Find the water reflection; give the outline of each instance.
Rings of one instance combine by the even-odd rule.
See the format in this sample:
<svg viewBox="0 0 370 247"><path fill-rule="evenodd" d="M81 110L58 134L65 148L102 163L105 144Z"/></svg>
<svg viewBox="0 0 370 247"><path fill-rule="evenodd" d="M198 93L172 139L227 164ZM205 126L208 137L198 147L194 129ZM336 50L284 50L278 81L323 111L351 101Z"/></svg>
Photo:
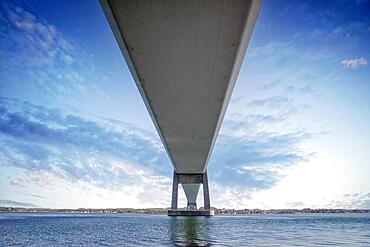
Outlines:
<svg viewBox="0 0 370 247"><path fill-rule="evenodd" d="M211 242L209 240L208 224L209 218L205 217L171 217L169 227L170 225L171 239L172 243L176 246L211 246Z"/></svg>

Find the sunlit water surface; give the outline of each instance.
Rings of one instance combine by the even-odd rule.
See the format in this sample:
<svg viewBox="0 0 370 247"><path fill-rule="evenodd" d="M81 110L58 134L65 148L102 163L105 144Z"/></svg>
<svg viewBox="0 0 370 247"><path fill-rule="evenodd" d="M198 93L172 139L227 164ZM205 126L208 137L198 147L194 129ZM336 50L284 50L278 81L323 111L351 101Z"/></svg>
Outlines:
<svg viewBox="0 0 370 247"><path fill-rule="evenodd" d="M135 246L328 246L370 246L370 214L311 214L234 216L196 217L186 218L148 215L102 214L63 214L41 213L0 213L0 246Z"/></svg>

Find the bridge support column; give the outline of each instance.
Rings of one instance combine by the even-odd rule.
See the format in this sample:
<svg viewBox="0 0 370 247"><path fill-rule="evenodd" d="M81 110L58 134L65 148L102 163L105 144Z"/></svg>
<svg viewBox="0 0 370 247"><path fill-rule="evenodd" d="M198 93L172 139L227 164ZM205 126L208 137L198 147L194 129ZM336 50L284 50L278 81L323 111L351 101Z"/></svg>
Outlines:
<svg viewBox="0 0 370 247"><path fill-rule="evenodd" d="M173 176L172 200L171 205L171 209L167 211L169 216L210 216L214 214L213 210L211 209L210 202L209 190L208 181L207 171L203 173L197 174L189 174L177 173L175 170ZM188 201L186 209L178 209L178 186L180 182L185 191L186 196ZM203 184L204 209L198 210L196 206L196 199L199 189L199 184Z"/></svg>
<svg viewBox="0 0 370 247"><path fill-rule="evenodd" d="M172 194L171 209L177 209L178 201L178 191L179 177L178 172L177 174L175 170L174 172L173 177L173 183Z"/></svg>
<svg viewBox="0 0 370 247"><path fill-rule="evenodd" d="M211 209L210 204L210 197L209 193L208 180L207 171L205 173L204 172L202 177L203 189L204 205L204 209L209 210Z"/></svg>

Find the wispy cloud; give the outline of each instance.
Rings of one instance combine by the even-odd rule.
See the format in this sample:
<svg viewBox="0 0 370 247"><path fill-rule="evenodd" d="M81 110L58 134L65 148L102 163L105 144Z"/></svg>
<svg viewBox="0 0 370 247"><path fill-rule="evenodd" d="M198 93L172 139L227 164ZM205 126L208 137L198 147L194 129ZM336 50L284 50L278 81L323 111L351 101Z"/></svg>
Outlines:
<svg viewBox="0 0 370 247"><path fill-rule="evenodd" d="M129 124L114 120L110 120L97 117L93 119L86 119L73 115L65 115L57 109L50 109L13 99L0 98L0 165L4 170L8 167L24 171L8 178L9 184L15 190L37 187L44 191L57 190L61 183L67 188L82 188L92 194L101 189L107 193L123 193L125 197L131 198L127 205L132 205L132 200L143 203L143 205L157 205L166 206L170 195L172 167L161 143L157 135Z"/></svg>
<svg viewBox="0 0 370 247"><path fill-rule="evenodd" d="M265 90L269 90L277 87L281 82L281 80L274 80L272 81L267 83L261 87L259 88Z"/></svg>
<svg viewBox="0 0 370 247"><path fill-rule="evenodd" d="M31 203L27 203L21 202L10 200L0 200L0 206L5 206L10 207L8 206L19 207L37 207L37 206Z"/></svg>
<svg viewBox="0 0 370 247"><path fill-rule="evenodd" d="M0 31L2 35L8 39L1 39L3 47L1 50L4 55L9 55L7 61L1 64L11 69L11 65L18 69L21 63L24 68L31 68L35 69L44 68L54 68L56 73L60 72L63 67L72 63L74 59L70 56L74 52L73 46L55 26L49 24L45 21L39 19L34 15L11 2L1 2L1 11L3 15L1 22L4 28ZM41 70L45 72L44 76L40 74L41 78L51 76L45 69Z"/></svg>
<svg viewBox="0 0 370 247"><path fill-rule="evenodd" d="M290 104L291 100L284 96L272 96L274 97L270 97L263 99L255 99L248 103L249 106L262 106L275 108L278 107L283 107L281 106Z"/></svg>
<svg viewBox="0 0 370 247"><path fill-rule="evenodd" d="M369 209L370 207L370 193L353 193L349 194L345 194L333 200L328 203L328 207L339 208L358 208Z"/></svg>
<svg viewBox="0 0 370 247"><path fill-rule="evenodd" d="M64 115L57 110L53 110L23 102L8 99L0 98L0 140L1 144L0 153L2 157L0 164L24 169L33 172L33 176L30 180L42 186L47 185L55 178L63 179L73 182L85 181L101 186L118 186L122 184L133 184L145 168L150 181L150 174L170 174L170 164L158 137L154 134L127 124L122 123L114 125L103 121L93 121L70 115ZM13 185L23 186L26 181L13 180Z"/></svg>
<svg viewBox="0 0 370 247"><path fill-rule="evenodd" d="M36 198L45 199L49 199L47 198L46 197L34 194L27 193L21 192L17 192L20 194Z"/></svg>
<svg viewBox="0 0 370 247"><path fill-rule="evenodd" d="M140 200L155 199L146 194L153 194L153 188L168 193L170 186L170 178L172 167L166 155L158 137L154 134L127 124L114 120L99 119L89 120L72 115L64 115L57 109L48 109L25 102L4 98L0 98L0 139L1 145L0 152L2 159L0 165L20 168L28 172L24 178L13 178L10 182L14 187L25 186L31 184L43 187L53 186L55 180L63 180L74 184L86 183L103 188L115 190L123 186L144 186ZM213 182L225 186L262 189L271 187L280 179L284 170L309 158L311 154L307 154L298 149L296 145L312 136L303 132L296 132L285 134L262 132L258 132L253 135L236 136L221 134L217 142L210 164L210 169ZM256 117L249 121L272 121L269 116ZM242 121L234 124L242 125Z"/></svg>
<svg viewBox="0 0 370 247"><path fill-rule="evenodd" d="M241 97L233 101L234 112L226 115L222 129L211 158L209 171L215 169L214 174L211 174L212 180L217 182L220 186L224 186L228 187L231 194L244 193L245 190L262 190L270 188L277 184L285 175L286 171L297 165L310 160L314 153L312 152L306 152L299 148L301 144L313 138L317 135L301 128L295 130L293 126L286 128L284 127L292 124L290 120L296 114L306 109L306 106L296 102L294 98L288 97L284 95L277 95L278 96L263 97L251 100Z"/></svg>
<svg viewBox="0 0 370 247"><path fill-rule="evenodd" d="M364 57L360 57L360 58L349 59L345 59L341 61L341 64L344 65L345 68L356 69L362 66L366 66L368 63L368 62Z"/></svg>
<svg viewBox="0 0 370 247"><path fill-rule="evenodd" d="M11 185L17 187L25 187L26 185L24 184L22 179L11 179L10 182Z"/></svg>
<svg viewBox="0 0 370 247"><path fill-rule="evenodd" d="M9 84L16 84L25 91L32 91L34 96L38 96L43 98L47 95L58 98L61 93L70 95L76 92L83 93L86 89L85 84L89 83L90 90L93 90L95 86L94 82L101 80L95 61L80 48L78 41L64 33L54 25L34 14L12 1L0 1L0 24L2 28L0 30L0 57L5 58L1 60L0 65L0 92L6 95L13 93L12 88ZM17 92L18 96L24 92Z"/></svg>
<svg viewBox="0 0 370 247"><path fill-rule="evenodd" d="M278 180L282 178L282 172L292 166L305 161L313 154L303 152L296 146L301 142L311 137L311 135L301 132L284 134L268 133L259 133L255 135L239 137L232 136L220 135L212 157L210 163L210 170L215 170L214 180L224 185L242 187L243 189L250 188L257 188L262 189L269 188L275 184Z"/></svg>
<svg viewBox="0 0 370 247"><path fill-rule="evenodd" d="M297 102L296 98L283 95L276 95L278 96L263 97L251 100L247 98L241 97L231 102L231 108L233 109L228 112L225 118L222 129L222 133L235 136L241 136L247 134L258 133L262 131L267 132L273 132L275 128L280 127L274 131L277 132L284 133L285 130L281 129L281 127L290 125L288 119L292 119L296 115L303 112L309 108L308 105ZM300 95L306 94L310 90L310 86L299 89L291 88ZM286 90L285 88L280 90Z"/></svg>

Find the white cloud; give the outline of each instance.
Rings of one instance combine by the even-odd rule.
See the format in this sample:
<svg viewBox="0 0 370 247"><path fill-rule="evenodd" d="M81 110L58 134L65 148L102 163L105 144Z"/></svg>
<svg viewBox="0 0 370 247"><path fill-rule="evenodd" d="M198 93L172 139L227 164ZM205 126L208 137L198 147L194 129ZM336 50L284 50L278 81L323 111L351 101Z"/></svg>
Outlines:
<svg viewBox="0 0 370 247"><path fill-rule="evenodd" d="M88 207L100 208L117 207L134 207L138 208L159 207L165 207L169 206L171 195L171 178L161 175L155 174L147 169L139 167L135 164L131 164L127 162L107 156L104 156L90 161L93 169L100 169L102 160L107 160L109 164L109 168L116 177L125 177L126 184L122 182L118 185L104 186L97 184L93 181L73 181L61 172L49 171L25 171L17 174L18 178L8 177L7 181L9 182L12 188L12 195L5 198L16 201L25 201L29 199L29 195L25 195L24 192L37 190L38 193L45 196L49 199L44 201L45 197L39 196L32 200L37 206L58 208L59 207L69 208ZM185 197L182 196L180 202L185 206ZM15 189L22 189L20 193L15 191Z"/></svg>
<svg viewBox="0 0 370 247"><path fill-rule="evenodd" d="M67 64L70 64L70 59L63 59L69 57L72 50L72 46L65 38L62 33L59 32L56 27L47 23L47 22L36 17L22 8L9 5L10 6L6 6L7 12L7 17L9 24L9 30L5 31L9 34L7 38L17 45L24 55L26 55L21 57L26 61L28 65L39 65L40 67L47 66L55 66L55 63L59 60Z"/></svg>
<svg viewBox="0 0 370 247"><path fill-rule="evenodd" d="M364 57L360 57L362 58L346 59L342 60L341 64L345 66L344 67L348 68L355 69L359 68L361 66L365 66L369 63L368 62Z"/></svg>
<svg viewBox="0 0 370 247"><path fill-rule="evenodd" d="M89 83L89 92L98 93L100 97L104 97L101 91L95 89L93 85L101 80L100 74L96 72L100 69L96 64L96 60L92 58L93 54L88 53L81 49L79 37L72 36L67 32L62 32L59 27L36 15L34 15L25 9L17 6L15 3L0 1L0 6L4 14L0 16L0 34L1 40L0 57L8 58L2 60L0 64L0 87L6 95L10 95L15 84L25 92L32 91L34 98L44 99L49 97L55 101L59 100L65 104L65 95L61 93L69 94L69 98L77 93L80 95L86 91L78 91L82 87L77 87L78 84L85 83ZM16 97L26 98L30 96L22 96L23 92L16 91Z"/></svg>

